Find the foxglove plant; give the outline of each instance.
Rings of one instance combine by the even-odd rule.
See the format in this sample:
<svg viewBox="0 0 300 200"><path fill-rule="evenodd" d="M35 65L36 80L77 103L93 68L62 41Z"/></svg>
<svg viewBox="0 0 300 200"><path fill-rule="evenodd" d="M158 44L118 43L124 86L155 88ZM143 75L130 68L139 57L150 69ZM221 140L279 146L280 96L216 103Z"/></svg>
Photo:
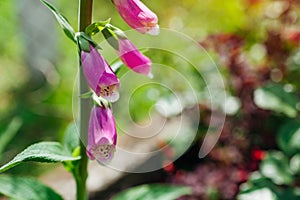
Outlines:
<svg viewBox="0 0 300 200"><path fill-rule="evenodd" d="M79 85L80 95L79 103L80 107L79 126L80 138L76 138L76 128L74 128L74 124L67 130L64 145L57 142L42 142L29 147L19 154L10 162L0 167L0 173L21 163L27 161L54 162L59 162L63 163L66 169L73 174L76 184L77 196L76 200L85 200L88 198L86 186L88 157L92 160L96 159L103 164L107 164L113 157L116 148L117 140L117 134L115 121L111 109L111 103L117 101L119 97L118 91L120 86L120 82L117 76L105 59L97 50L99 46L91 37L100 32L101 32L106 39L112 35L117 43L115 47L120 58L125 64L135 72L150 75L152 61L138 50L126 36L117 37L124 32L110 24L109 20L91 24L93 3L93 0L79 0L79 33L75 31L68 21L55 7L44 0L39 0L53 13L67 37L77 44L80 61ZM158 33L157 16L138 0L115 0L114 2L124 20L131 26L142 33ZM54 199L62 199L60 196L47 188L45 191L49 191L55 193L50 197L58 197ZM91 96L96 103L95 107L91 108L90 101ZM37 193L37 197L42 196L38 199L43 199L50 194L41 195ZM26 198L20 197L20 199L33 199L32 197ZM87 144L83 143L87 138ZM40 186L36 189L40 191Z"/></svg>
<svg viewBox="0 0 300 200"><path fill-rule="evenodd" d="M115 5L120 15L123 19L130 27L135 29L141 33L146 33L150 34L155 35L159 34L159 28L157 15L153 12L144 4L139 0L112 0Z"/></svg>

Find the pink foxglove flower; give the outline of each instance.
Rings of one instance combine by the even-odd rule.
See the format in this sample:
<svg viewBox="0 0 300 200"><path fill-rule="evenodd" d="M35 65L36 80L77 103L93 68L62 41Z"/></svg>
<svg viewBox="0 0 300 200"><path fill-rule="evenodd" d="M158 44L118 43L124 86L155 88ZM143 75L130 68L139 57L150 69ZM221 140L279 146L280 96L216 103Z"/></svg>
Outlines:
<svg viewBox="0 0 300 200"><path fill-rule="evenodd" d="M98 51L91 45L90 46L90 52L81 51L81 59L83 71L87 81L92 90L96 93L97 96L101 96L109 101L114 102L119 99L119 92L118 94L119 86L119 80L110 67L106 61Z"/></svg>
<svg viewBox="0 0 300 200"><path fill-rule="evenodd" d="M129 68L138 73L141 73L149 76L150 77L152 76L151 71L151 64L152 64L151 60L140 52L134 45L130 40L126 39L119 39L119 49L118 54L123 63L129 67Z"/></svg>
<svg viewBox="0 0 300 200"><path fill-rule="evenodd" d="M154 13L146 6L139 0L113 0L114 3L120 15L127 24L131 27L142 33L148 33L153 35L157 35L159 32L158 19L155 13Z"/></svg>
<svg viewBox="0 0 300 200"><path fill-rule="evenodd" d="M91 111L88 132L88 137L87 154L89 158L93 160L95 159L100 162L105 163L109 162L113 157L115 150L117 135L116 127L114 119L112 112L109 108L94 106Z"/></svg>

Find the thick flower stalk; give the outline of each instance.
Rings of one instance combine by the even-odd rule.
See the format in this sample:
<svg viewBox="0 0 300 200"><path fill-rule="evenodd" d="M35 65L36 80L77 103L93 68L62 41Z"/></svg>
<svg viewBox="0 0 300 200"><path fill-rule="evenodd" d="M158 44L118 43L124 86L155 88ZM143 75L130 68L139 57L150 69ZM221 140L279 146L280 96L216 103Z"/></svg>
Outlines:
<svg viewBox="0 0 300 200"><path fill-rule="evenodd" d="M115 150L117 135L116 127L114 118L111 111L109 107L94 106L91 112L88 131L88 143L86 151L89 158L93 160L95 159L100 162L105 164L110 161L113 157Z"/></svg>
<svg viewBox="0 0 300 200"><path fill-rule="evenodd" d="M123 63L129 67L129 68L138 73L144 74L149 76L150 77L152 76L151 71L151 67L152 61L147 57L140 52L134 45L130 40L126 39L120 39L118 40L119 46L118 54Z"/></svg>
<svg viewBox="0 0 300 200"><path fill-rule="evenodd" d="M109 101L114 102L118 100L119 96L118 89L119 91L119 80L112 70L111 68L101 54L91 45L90 46L90 52L87 52L83 50L82 49L80 53L81 59L81 63L85 77L91 89L95 92L97 96L100 96L104 98Z"/></svg>
<svg viewBox="0 0 300 200"><path fill-rule="evenodd" d="M148 33L153 35L157 35L159 32L158 19L156 14L154 13L146 6L139 0L113 0L114 3L120 15L127 24L131 27L144 34L144 33Z"/></svg>

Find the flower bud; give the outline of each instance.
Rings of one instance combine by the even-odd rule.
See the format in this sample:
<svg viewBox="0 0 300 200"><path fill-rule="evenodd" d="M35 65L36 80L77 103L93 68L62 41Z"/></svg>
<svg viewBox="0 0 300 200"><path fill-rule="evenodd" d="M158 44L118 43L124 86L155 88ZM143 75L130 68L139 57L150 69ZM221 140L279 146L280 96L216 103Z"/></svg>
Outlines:
<svg viewBox="0 0 300 200"><path fill-rule="evenodd" d="M138 73L141 73L147 75L151 77L152 76L151 71L151 64L152 64L151 60L140 52L134 45L130 40L126 39L120 39L118 40L119 44L119 49L118 54L123 63L129 67L129 68Z"/></svg>
<svg viewBox="0 0 300 200"><path fill-rule="evenodd" d="M114 3L120 15L127 24L131 27L144 34L144 33L148 33L152 35L156 35L159 34L158 18L157 17L155 13L154 13L146 6L139 0L113 0Z"/></svg>

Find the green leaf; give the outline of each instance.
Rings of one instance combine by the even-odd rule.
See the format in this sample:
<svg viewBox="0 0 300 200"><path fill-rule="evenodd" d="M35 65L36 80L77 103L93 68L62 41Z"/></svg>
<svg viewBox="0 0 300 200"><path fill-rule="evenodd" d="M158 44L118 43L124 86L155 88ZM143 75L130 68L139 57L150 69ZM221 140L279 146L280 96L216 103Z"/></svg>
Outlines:
<svg viewBox="0 0 300 200"><path fill-rule="evenodd" d="M40 0L46 7L50 9L56 18L58 22L62 28L66 36L74 42L76 42L74 36L75 36L75 32L73 28L65 17L52 5L46 1L44 0Z"/></svg>
<svg viewBox="0 0 300 200"><path fill-rule="evenodd" d="M90 52L90 45L89 41L82 37L77 37L77 43L81 51L82 50L86 52Z"/></svg>
<svg viewBox="0 0 300 200"><path fill-rule="evenodd" d="M92 44L95 48L100 49L102 48L90 37L90 36L83 32L78 32L75 37L77 42L77 44L80 50L82 50L86 52L90 52L90 44Z"/></svg>
<svg viewBox="0 0 300 200"><path fill-rule="evenodd" d="M278 190L277 196L279 200L299 200L300 198L299 191L296 191L295 187L288 187L290 188L286 188L283 190L282 191Z"/></svg>
<svg viewBox="0 0 300 200"><path fill-rule="evenodd" d="M275 184L268 178L263 176L260 172L256 171L250 175L250 176L247 182L241 185L240 188L239 194L243 194L250 193L256 190L261 190L259 189L267 188L273 191L277 190L277 188Z"/></svg>
<svg viewBox="0 0 300 200"><path fill-rule="evenodd" d="M96 34L101 31L101 32L106 39L109 44L115 49L118 50L119 48L118 39L127 39L127 37L124 32L120 29L110 24L110 19L109 19L105 21L96 22L90 25L86 28L85 33L90 36L92 36Z"/></svg>
<svg viewBox="0 0 300 200"><path fill-rule="evenodd" d="M266 200L279 200L273 192L268 188L262 188L260 189L250 191L252 192L244 193L240 193L237 197L238 200L255 200L259 199Z"/></svg>
<svg viewBox="0 0 300 200"><path fill-rule="evenodd" d="M0 157L5 148L14 137L15 135L18 131L22 125L23 123L21 118L17 117L15 117L9 124L7 128L4 132L0 134Z"/></svg>
<svg viewBox="0 0 300 200"><path fill-rule="evenodd" d="M12 199L17 200L44 200L48 199L51 200L63 200L63 198L58 194L55 191L34 179L30 178L18 177L13 177L5 175L1 175L0 178L0 193Z"/></svg>
<svg viewBox="0 0 300 200"><path fill-rule="evenodd" d="M296 153L300 153L300 122L295 120L291 120L281 126L278 132L277 137L277 142L279 146L287 155L291 156Z"/></svg>
<svg viewBox="0 0 300 200"><path fill-rule="evenodd" d="M297 154L293 156L290 161L290 167L294 174L300 175L300 154Z"/></svg>
<svg viewBox="0 0 300 200"><path fill-rule="evenodd" d="M158 184L152 184L150 185L146 184L148 185L143 185L132 188L131 188L120 193L113 197L112 200L129 200L127 199L134 200L154 200L152 199L159 200L173 200L185 195L191 194L191 189L188 187L170 185Z"/></svg>
<svg viewBox="0 0 300 200"><path fill-rule="evenodd" d="M56 142L41 142L32 145L28 147L22 152L17 155L8 163L4 165L0 168L0 173L1 173L23 162L33 161L40 162L46 162L51 163L67 161L79 160L81 156L73 157L64 149L64 148L60 143Z"/></svg>
<svg viewBox="0 0 300 200"><path fill-rule="evenodd" d="M111 30L107 28L105 28L101 31L106 40L115 50L119 50L119 46L118 39L117 35Z"/></svg>
<svg viewBox="0 0 300 200"><path fill-rule="evenodd" d="M78 96L83 99L87 99L92 98L93 94L93 91L89 90L91 91L84 93L80 95Z"/></svg>
<svg viewBox="0 0 300 200"><path fill-rule="evenodd" d="M104 21L95 22L91 24L85 29L85 33L91 36L93 36L104 29L107 24L109 24L111 19L110 18Z"/></svg>
<svg viewBox="0 0 300 200"><path fill-rule="evenodd" d="M282 187L282 185L276 186L269 177L268 179L258 172L253 172L250 176L247 182L241 185L239 191L238 200L259 199L268 200L266 199L275 200L275 199L282 200L299 200L299 189L294 187L295 186L288 186Z"/></svg>
<svg viewBox="0 0 300 200"><path fill-rule="evenodd" d="M254 93L254 100L257 106L263 109L271 110L280 113L282 113L290 117L294 117L297 115L297 111L296 106L298 102L297 98L291 93L286 92L283 87L282 85L278 84L271 83L269 84L268 84L263 87L256 89Z"/></svg>
<svg viewBox="0 0 300 200"><path fill-rule="evenodd" d="M80 146L79 142L80 140L79 135L75 122L71 122L73 123L70 123L66 130L65 135L63 140L63 144L65 148L68 152L70 154L74 157L76 157L80 156ZM72 173L74 173L79 163L78 159L74 161L64 161L63 164L66 170Z"/></svg>
<svg viewBox="0 0 300 200"><path fill-rule="evenodd" d="M272 180L275 184L280 185L284 184L288 185L292 183L294 179L293 173L292 172L289 166L289 160L282 152L278 151L273 151L268 153L265 159L261 162L260 169L262 175Z"/></svg>
<svg viewBox="0 0 300 200"><path fill-rule="evenodd" d="M80 145L79 142L79 135L75 122L73 122L69 124L65 133L63 141L63 144L70 155L71 155L76 148Z"/></svg>
<svg viewBox="0 0 300 200"><path fill-rule="evenodd" d="M120 39L128 39L125 33L120 29L115 26L114 26L110 24L109 23L106 27L110 30Z"/></svg>
<svg viewBox="0 0 300 200"><path fill-rule="evenodd" d="M238 200L260 199L267 200L279 200L281 199L277 197L280 195L281 189L273 183L271 179L268 178L263 176L263 175L256 171L251 174L247 182L240 185L239 193L237 197Z"/></svg>
<svg viewBox="0 0 300 200"><path fill-rule="evenodd" d="M127 37L124 32L120 29L110 24L107 24L101 31L104 36L109 44L114 48L114 49L119 50L119 45L118 40L121 39L127 39Z"/></svg>

